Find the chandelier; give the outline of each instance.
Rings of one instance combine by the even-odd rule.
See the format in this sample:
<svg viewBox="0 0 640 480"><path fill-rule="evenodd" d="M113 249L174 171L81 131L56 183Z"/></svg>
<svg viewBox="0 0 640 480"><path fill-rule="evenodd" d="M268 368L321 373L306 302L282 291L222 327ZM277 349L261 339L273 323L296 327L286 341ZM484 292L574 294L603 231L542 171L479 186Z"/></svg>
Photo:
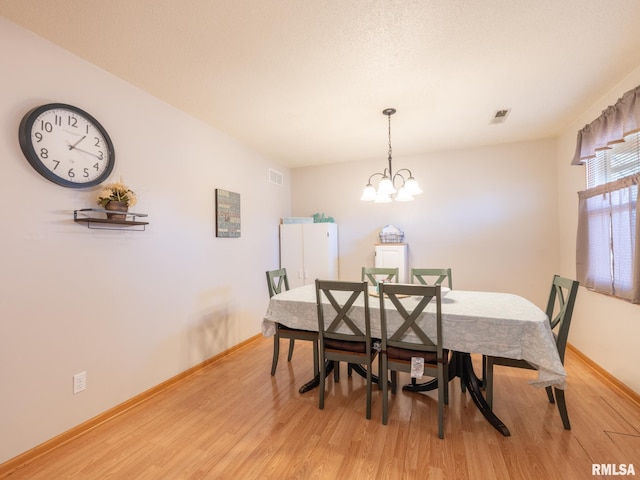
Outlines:
<svg viewBox="0 0 640 480"><path fill-rule="evenodd" d="M392 168L391 126L391 115L395 114L396 110L392 108L386 108L382 113L388 116L388 167L381 173L377 172L370 176L367 184L364 189L361 200L366 201L373 201L376 203L387 203L392 201L392 197L397 201L413 201L413 196L423 193L418 184L412 175L411 171L405 168L399 170L394 174ZM381 176L377 189L372 184L372 179L377 176ZM396 188L396 181L402 182ZM406 172L403 176L402 172Z"/></svg>

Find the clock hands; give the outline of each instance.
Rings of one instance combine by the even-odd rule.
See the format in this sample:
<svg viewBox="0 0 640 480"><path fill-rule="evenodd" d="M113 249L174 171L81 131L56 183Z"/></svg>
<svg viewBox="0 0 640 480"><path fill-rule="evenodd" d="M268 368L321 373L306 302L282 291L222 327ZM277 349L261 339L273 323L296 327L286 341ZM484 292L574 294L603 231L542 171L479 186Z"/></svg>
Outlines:
<svg viewBox="0 0 640 480"><path fill-rule="evenodd" d="M98 155L95 154L85 150L79 148L75 148L75 150L76 150L83 153L90 155L97 158L97 159L102 160L103 158L102 156Z"/></svg>
<svg viewBox="0 0 640 480"><path fill-rule="evenodd" d="M72 145L67 141L69 149L70 150L74 149L76 146L86 138L86 134L85 136L83 136L76 142Z"/></svg>
<svg viewBox="0 0 640 480"><path fill-rule="evenodd" d="M99 159L101 161L103 157L99 155L97 155L91 152L78 148L77 147L78 144L83 141L86 137L86 135L73 144L70 144L68 140L67 142L69 150L73 150L74 149L80 152L90 155Z"/></svg>

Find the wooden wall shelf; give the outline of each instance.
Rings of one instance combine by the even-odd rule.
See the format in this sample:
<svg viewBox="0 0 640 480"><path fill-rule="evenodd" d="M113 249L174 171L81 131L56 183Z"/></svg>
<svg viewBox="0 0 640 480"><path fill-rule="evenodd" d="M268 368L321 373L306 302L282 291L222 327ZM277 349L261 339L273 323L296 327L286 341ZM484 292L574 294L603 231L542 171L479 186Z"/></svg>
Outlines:
<svg viewBox="0 0 640 480"><path fill-rule="evenodd" d="M130 227L141 227L132 230L139 231L144 231L149 222L137 220L140 217L146 217L149 215L141 213L124 212L95 208L86 208L82 209L74 210L74 221L78 223L86 223L88 228L95 229L108 229L115 230L126 229ZM126 219L124 220L101 218L90 216L94 213L106 213L124 214Z"/></svg>

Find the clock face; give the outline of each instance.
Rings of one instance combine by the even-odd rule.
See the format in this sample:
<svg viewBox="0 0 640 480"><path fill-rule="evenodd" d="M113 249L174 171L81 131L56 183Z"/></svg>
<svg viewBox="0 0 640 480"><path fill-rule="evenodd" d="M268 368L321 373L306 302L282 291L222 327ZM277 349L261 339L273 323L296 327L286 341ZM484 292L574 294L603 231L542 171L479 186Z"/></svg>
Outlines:
<svg viewBox="0 0 640 480"><path fill-rule="evenodd" d="M19 129L19 139L21 148L26 158L35 170L50 181L66 187L79 188L94 186L104 181L110 174L114 166L115 156L112 143L106 131L95 118L77 107L64 104L48 104L36 108L27 113L21 121Z"/></svg>

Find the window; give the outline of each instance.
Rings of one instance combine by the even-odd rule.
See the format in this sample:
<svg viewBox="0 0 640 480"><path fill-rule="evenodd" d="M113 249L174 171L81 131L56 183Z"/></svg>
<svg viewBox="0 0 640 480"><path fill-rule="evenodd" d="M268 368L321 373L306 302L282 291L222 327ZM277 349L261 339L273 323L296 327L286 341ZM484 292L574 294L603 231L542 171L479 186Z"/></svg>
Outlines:
<svg viewBox="0 0 640 480"><path fill-rule="evenodd" d="M586 287L595 291L625 299L640 304L640 252L637 215L638 201L638 185L640 181L640 132L625 136L624 141L611 144L607 148L596 151L595 156L586 161L586 178L587 190L579 193L580 205L578 233L577 264L578 279Z"/></svg>
<svg viewBox="0 0 640 480"><path fill-rule="evenodd" d="M578 132L576 152L571 163L575 165L586 163L586 178L587 190L579 192L579 209L576 254L576 268L577 278L583 286L598 292L618 297L636 303L640 303L640 224L638 220L638 195L640 180L640 86L627 92L613 105L604 110L601 115Z"/></svg>

